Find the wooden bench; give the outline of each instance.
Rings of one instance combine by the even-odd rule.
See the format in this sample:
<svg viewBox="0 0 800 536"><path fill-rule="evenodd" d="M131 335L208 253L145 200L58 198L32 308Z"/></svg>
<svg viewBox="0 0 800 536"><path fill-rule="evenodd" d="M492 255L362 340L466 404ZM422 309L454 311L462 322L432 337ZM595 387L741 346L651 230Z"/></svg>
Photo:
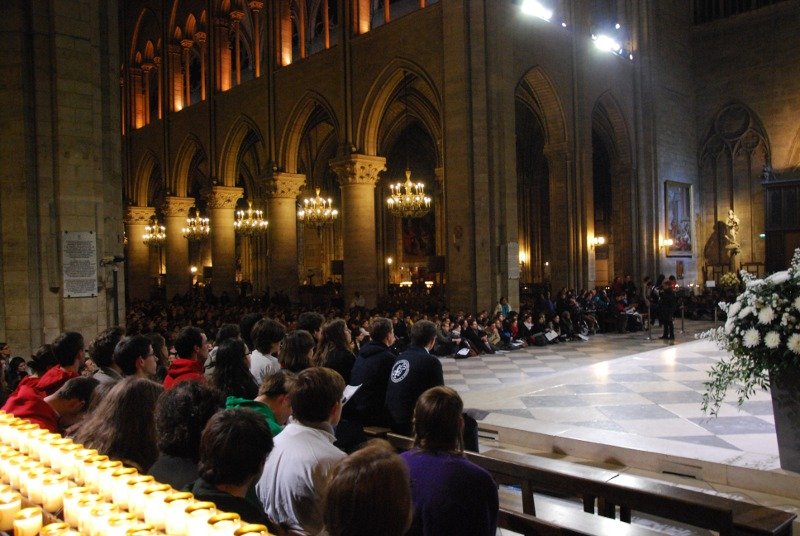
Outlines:
<svg viewBox="0 0 800 536"><path fill-rule="evenodd" d="M606 517L615 517L616 506L620 506L620 521L630 522L632 510L716 531L723 535L790 535L792 522L796 515L784 511L686 489L643 477L621 474L615 471L504 450L493 449L481 454L466 452L465 457L491 473L499 484L519 485L522 492L523 513L535 516L534 492L555 495L578 497L582 499L585 512L594 513L597 505L597 513ZM413 439L389 433L386 438L399 450L406 450L412 447Z"/></svg>
<svg viewBox="0 0 800 536"><path fill-rule="evenodd" d="M625 524L621 522L583 512L574 508L556 505L548 506L547 520L506 508L500 507L498 514L498 527L528 536L652 536L663 535L663 533L638 525Z"/></svg>

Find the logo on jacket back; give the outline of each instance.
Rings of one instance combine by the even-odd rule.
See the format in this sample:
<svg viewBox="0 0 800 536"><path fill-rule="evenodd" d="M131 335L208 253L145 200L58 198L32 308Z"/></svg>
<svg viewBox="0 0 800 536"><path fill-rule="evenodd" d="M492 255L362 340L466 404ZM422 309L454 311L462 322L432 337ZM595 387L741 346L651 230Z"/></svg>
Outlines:
<svg viewBox="0 0 800 536"><path fill-rule="evenodd" d="M410 369L410 364L408 360L403 359L396 362L392 369L391 373L390 378L392 382L397 383L401 382L408 374Z"/></svg>

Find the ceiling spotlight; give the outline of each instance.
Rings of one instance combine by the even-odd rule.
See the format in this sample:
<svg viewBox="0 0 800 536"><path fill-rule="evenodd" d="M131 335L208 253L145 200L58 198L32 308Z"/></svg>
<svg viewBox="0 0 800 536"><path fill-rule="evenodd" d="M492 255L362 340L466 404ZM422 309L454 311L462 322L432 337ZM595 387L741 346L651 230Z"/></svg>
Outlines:
<svg viewBox="0 0 800 536"><path fill-rule="evenodd" d="M615 29L617 29L617 30L621 28L619 27L621 27L619 23L616 23L615 25Z"/></svg>
<svg viewBox="0 0 800 536"><path fill-rule="evenodd" d="M547 8L537 0L523 0L521 7L521 10L524 14L536 17L549 22L553 14L553 11Z"/></svg>
<svg viewBox="0 0 800 536"><path fill-rule="evenodd" d="M564 21L562 21L561 25L564 29L565 28L567 27L567 23Z"/></svg>
<svg viewBox="0 0 800 536"><path fill-rule="evenodd" d="M594 41L596 48L602 51L607 52L611 52L619 55L622 51L622 47L619 42L607 35L603 34L598 35L593 35L592 38Z"/></svg>

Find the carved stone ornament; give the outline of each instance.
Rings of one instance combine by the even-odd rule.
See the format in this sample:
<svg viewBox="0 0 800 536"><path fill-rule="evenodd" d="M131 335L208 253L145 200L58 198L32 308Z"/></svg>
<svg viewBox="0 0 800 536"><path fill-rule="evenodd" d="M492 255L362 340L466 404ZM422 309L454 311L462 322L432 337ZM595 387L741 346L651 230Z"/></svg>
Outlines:
<svg viewBox="0 0 800 536"><path fill-rule="evenodd" d="M361 184L376 186L382 172L386 171L386 160L384 157L355 154L351 154L331 161L330 167L337 175L341 186Z"/></svg>
<svg viewBox="0 0 800 536"><path fill-rule="evenodd" d="M155 215L155 208L151 207L145 207L131 206L126 208L125 219L125 224L130 225L148 225L152 216Z"/></svg>
<svg viewBox="0 0 800 536"><path fill-rule="evenodd" d="M296 199L305 185L307 177L303 174L297 174L281 172L275 172L266 178L267 198L287 198Z"/></svg>
<svg viewBox="0 0 800 536"><path fill-rule="evenodd" d="M239 187L212 186L207 196L208 204L208 209L234 209L238 200L242 197L244 190Z"/></svg>
<svg viewBox="0 0 800 536"><path fill-rule="evenodd" d="M163 208L165 217L181 217L185 218L188 217L189 210L195 205L195 199L193 198L170 196L165 198Z"/></svg>

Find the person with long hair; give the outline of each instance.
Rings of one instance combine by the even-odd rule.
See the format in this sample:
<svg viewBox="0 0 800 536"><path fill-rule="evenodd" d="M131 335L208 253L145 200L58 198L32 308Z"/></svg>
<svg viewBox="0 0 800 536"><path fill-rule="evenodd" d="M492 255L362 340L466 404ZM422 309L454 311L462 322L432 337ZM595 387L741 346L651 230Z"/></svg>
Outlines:
<svg viewBox="0 0 800 536"><path fill-rule="evenodd" d="M294 373L298 373L312 366L311 363L315 342L314 337L306 330L299 329L288 332L281 345L279 356L281 367Z"/></svg>
<svg viewBox="0 0 800 536"><path fill-rule="evenodd" d="M325 324L322 329L321 337L312 360L314 365L327 367L337 371L349 385L355 357L352 351L352 335L344 319L335 319Z"/></svg>
<svg viewBox="0 0 800 536"><path fill-rule="evenodd" d="M400 455L410 471L414 518L408 534L430 536L444 534L463 534L495 536L499 503L496 483L487 471L463 457L463 432L464 428L463 403L458 393L449 387L438 386L427 390L418 399L414 409L414 448Z"/></svg>
<svg viewBox="0 0 800 536"><path fill-rule="evenodd" d="M340 462L334 470L327 491L324 508L325 527L329 536L404 536L411 523L411 499L409 475L404 463L385 440L373 440L365 447L355 452Z"/></svg>
<svg viewBox="0 0 800 536"><path fill-rule="evenodd" d="M253 400L258 394L258 387L250 371L250 366L245 344L240 338L224 340L217 348L215 365L211 377L211 384L225 395Z"/></svg>
<svg viewBox="0 0 800 536"><path fill-rule="evenodd" d="M154 415L156 403L164 388L156 382L144 378L130 377L119 381L100 402L94 411L82 424L75 437L75 441L134 467L141 472L146 472L158 457L157 439Z"/></svg>

